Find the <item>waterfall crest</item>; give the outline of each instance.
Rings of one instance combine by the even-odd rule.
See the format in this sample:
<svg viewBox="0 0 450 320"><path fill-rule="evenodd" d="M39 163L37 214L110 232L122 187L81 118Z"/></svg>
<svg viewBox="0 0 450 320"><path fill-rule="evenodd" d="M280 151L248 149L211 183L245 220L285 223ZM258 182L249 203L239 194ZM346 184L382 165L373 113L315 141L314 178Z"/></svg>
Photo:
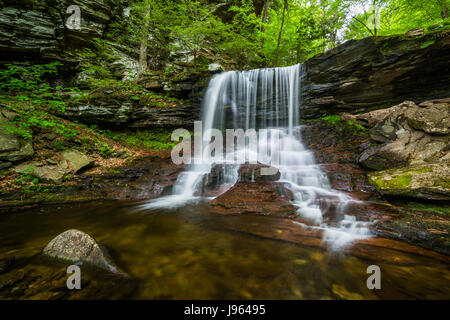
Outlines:
<svg viewBox="0 0 450 320"><path fill-rule="evenodd" d="M247 144L245 149L229 150L222 161L215 159L198 161L199 154L179 177L174 187L172 196L156 199L144 205L145 208L176 207L191 201L200 200L204 177L210 172L213 165L221 162L225 164L221 191L224 192L237 182L240 163L247 162L249 157L257 158L258 162L276 167L280 172L280 180L294 195L293 203L297 208L298 214L310 222L301 226L323 230L323 240L330 243L332 248L339 248L357 239L368 237L369 233L365 223L356 221L355 217L345 214L347 204L356 201L347 195L334 190L330 186L327 176L315 162L313 154L301 143L301 128L299 124L301 104L302 80L305 74L302 64L289 67L257 69L245 71L231 71L218 74L212 78L207 89L202 108L203 142L206 146L211 140L211 129L223 130L231 128L254 129L259 130L256 145ZM326 223L323 212L333 210L340 218L332 224ZM230 162L225 159L240 159L239 163ZM273 163L272 159L278 159L277 163Z"/></svg>

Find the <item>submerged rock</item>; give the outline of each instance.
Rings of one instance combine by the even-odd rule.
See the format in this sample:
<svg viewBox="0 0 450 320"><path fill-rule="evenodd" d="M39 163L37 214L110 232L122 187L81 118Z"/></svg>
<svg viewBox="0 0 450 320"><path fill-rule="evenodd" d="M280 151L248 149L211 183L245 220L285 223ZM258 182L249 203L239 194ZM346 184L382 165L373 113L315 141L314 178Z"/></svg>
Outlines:
<svg viewBox="0 0 450 320"><path fill-rule="evenodd" d="M53 258L56 258L72 262L76 262L81 261L92 265L119 275L125 275L112 261L106 249L93 238L84 232L75 229L71 229L62 233L50 241L47 246L43 250L43 254Z"/></svg>
<svg viewBox="0 0 450 320"><path fill-rule="evenodd" d="M13 263L14 259L12 258L3 258L5 259L0 259L0 274L7 272L10 267Z"/></svg>
<svg viewBox="0 0 450 320"><path fill-rule="evenodd" d="M202 191L204 196L217 196L224 192L230 185L230 184L235 182L236 166L232 164L217 164L212 166L210 173L204 176L203 181L203 189ZM278 169L267 165L259 164L242 164L237 171L237 180L240 182L268 182L280 180L280 173Z"/></svg>

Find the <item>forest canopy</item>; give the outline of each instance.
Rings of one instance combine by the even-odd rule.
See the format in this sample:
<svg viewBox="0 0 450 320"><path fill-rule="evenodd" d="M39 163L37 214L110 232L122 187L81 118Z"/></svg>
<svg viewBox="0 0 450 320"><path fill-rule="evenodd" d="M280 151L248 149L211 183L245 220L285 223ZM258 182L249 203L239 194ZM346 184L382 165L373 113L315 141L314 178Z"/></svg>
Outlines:
<svg viewBox="0 0 450 320"><path fill-rule="evenodd" d="M140 41L142 51L152 50L152 61L141 61L145 68L156 69L161 67L169 49L181 49L190 54L193 63L200 64L204 58L218 57L227 58L236 63L236 67L265 66L285 66L305 61L314 55L320 53L348 40L374 36L383 36L403 33L416 28L424 28L424 32L430 32L448 28L450 23L448 16L449 0L253 0L226 0L216 1L196 0L144 0L130 5L127 19L117 25L118 35L126 41Z"/></svg>

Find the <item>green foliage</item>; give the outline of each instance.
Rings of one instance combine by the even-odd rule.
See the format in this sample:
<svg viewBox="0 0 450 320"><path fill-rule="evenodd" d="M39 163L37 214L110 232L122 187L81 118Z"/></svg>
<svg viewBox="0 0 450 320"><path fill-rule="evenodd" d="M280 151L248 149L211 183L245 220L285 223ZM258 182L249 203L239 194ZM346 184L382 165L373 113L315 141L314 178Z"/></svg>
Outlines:
<svg viewBox="0 0 450 320"><path fill-rule="evenodd" d="M353 0L349 3L357 4L364 9L363 12L353 16L345 31L345 39L357 39L369 36L378 35L386 36L396 34L403 34L410 30L417 28L424 28L425 32L430 32L439 30L450 29L450 20L448 16L448 12L450 4L448 0L436 0L432 1L414 0L377 0L370 3L359 0ZM374 8L377 16L376 27L371 21L374 15Z"/></svg>
<svg viewBox="0 0 450 320"><path fill-rule="evenodd" d="M421 46L422 49L424 49L434 44L435 42L435 40L432 40L424 42Z"/></svg>
<svg viewBox="0 0 450 320"><path fill-rule="evenodd" d="M119 86L123 84L120 80L121 77L114 74L110 68L110 64L118 59L116 52L112 46L107 41L97 38L93 38L93 47L87 47L80 50L77 53L80 57L81 64L80 65L86 85L93 89L111 86Z"/></svg>
<svg viewBox="0 0 450 320"><path fill-rule="evenodd" d="M331 115L323 117L321 119L326 121L330 123L335 125L339 123L341 121L341 117L338 115Z"/></svg>
<svg viewBox="0 0 450 320"><path fill-rule="evenodd" d="M69 138L78 134L78 132L69 126L64 124L62 120L49 114L49 113L36 106L25 104L13 103L8 105L4 105L3 108L14 112L19 116L12 121L10 121L5 126L8 132L19 135L25 139L31 139L33 129L50 129L56 133L61 135L66 138Z"/></svg>
<svg viewBox="0 0 450 320"><path fill-rule="evenodd" d="M35 184L39 183L39 179L35 176L35 169L32 167L28 167L30 168L25 169L23 173L17 176L16 181L15 179L14 184L19 185L23 185L28 184L30 183Z"/></svg>
<svg viewBox="0 0 450 320"><path fill-rule="evenodd" d="M304 61L316 54L331 48L340 43L339 34L340 30L344 27L345 21L349 6L348 2L341 0L320 1L298 0L288 0L287 10L285 16L284 23L281 35L280 43L278 64L281 66L290 65ZM263 50L265 56L272 60L276 52L278 37L281 27L283 6L281 2L278 6L273 4L269 12L269 21L267 24L264 38L266 39Z"/></svg>
<svg viewBox="0 0 450 320"><path fill-rule="evenodd" d="M361 125L353 121L349 120L345 121L341 120L341 116L337 115L330 115L321 118L319 119L329 122L330 124L337 125L343 125L345 126L354 128L356 130L365 131L369 130L368 129Z"/></svg>
<svg viewBox="0 0 450 320"><path fill-rule="evenodd" d="M106 159L113 158L116 154L115 150L106 143L104 142L99 141L97 142L98 148L98 152L100 155L102 157Z"/></svg>
<svg viewBox="0 0 450 320"><path fill-rule="evenodd" d="M262 0L258 2L251 0L208 1L202 0L141 0L131 4L130 16L111 25L111 31L115 40L136 48L142 45L148 46L149 68L153 70L165 70L167 76L176 75L177 68L172 64L178 53L192 57L188 62L201 69L211 62L222 62L238 69L267 66L276 60L279 67L305 61L315 55L338 45L349 39L356 39L376 35L385 35L400 34L415 28L424 27L426 31L434 31L449 28L450 22L444 9L448 4L448 0L436 0L425 4L422 0L309 0ZM108 73L108 64L101 66L89 66L88 71L105 81L114 81L116 75ZM111 59L115 51L106 41L98 42L98 47L104 48L101 61ZM269 5L267 20L263 21L263 8L266 1ZM91 55L93 61L99 61L96 57ZM96 86L107 84L103 82Z"/></svg>
<svg viewBox="0 0 450 320"><path fill-rule="evenodd" d="M47 93L52 88L44 81L44 77L50 75L56 75L58 71L58 67L62 66L62 64L58 62L54 62L44 65L18 66L19 65L6 64L6 69L0 70L0 91L23 92L31 92L35 94Z"/></svg>
<svg viewBox="0 0 450 320"><path fill-rule="evenodd" d="M21 66L9 64L5 65L5 69L0 70L0 91L9 94L0 96L0 102L17 102L20 106L6 107L24 116L15 122L18 125L9 125L8 130L13 133L16 133L26 138L30 138L31 134L28 129L33 126L44 127L42 128L55 127L56 131L61 133L65 132L64 128L59 124L45 120L46 116L41 112L36 110L38 108L55 112L64 112L66 105L58 93L59 87L54 88L48 84L47 77L57 75L58 69L62 64L57 62L41 65ZM29 103L30 110L25 109L22 102Z"/></svg>

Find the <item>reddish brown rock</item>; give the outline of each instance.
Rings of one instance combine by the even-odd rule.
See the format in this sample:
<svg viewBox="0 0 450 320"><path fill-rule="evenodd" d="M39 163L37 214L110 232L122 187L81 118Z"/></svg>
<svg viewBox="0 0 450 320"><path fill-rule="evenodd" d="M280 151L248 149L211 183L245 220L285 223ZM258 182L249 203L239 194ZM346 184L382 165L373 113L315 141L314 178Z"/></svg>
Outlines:
<svg viewBox="0 0 450 320"><path fill-rule="evenodd" d="M285 189L281 183L271 182L239 182L226 192L210 202L213 212L229 214L252 214L278 216L292 216L295 212L295 208L289 201L292 195Z"/></svg>

